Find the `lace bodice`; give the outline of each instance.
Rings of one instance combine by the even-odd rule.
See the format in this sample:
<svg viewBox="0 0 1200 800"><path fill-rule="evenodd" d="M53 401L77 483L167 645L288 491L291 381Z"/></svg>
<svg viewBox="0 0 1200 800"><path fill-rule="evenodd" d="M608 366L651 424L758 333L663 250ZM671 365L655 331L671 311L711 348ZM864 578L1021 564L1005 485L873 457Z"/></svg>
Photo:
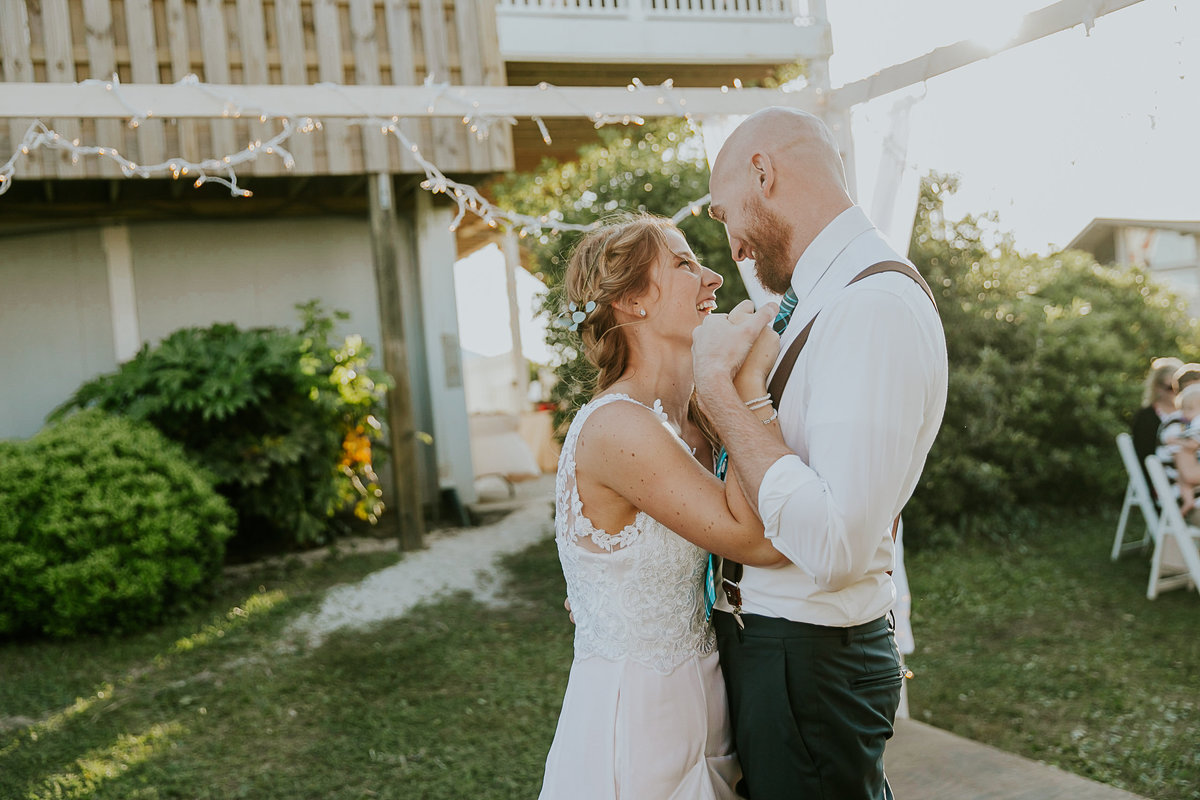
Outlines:
<svg viewBox="0 0 1200 800"><path fill-rule="evenodd" d="M598 655L612 660L631 659L665 675L692 656L713 652L715 639L704 613L702 588L707 554L641 511L631 524L615 534L597 530L584 514L576 482L575 446L581 429L592 412L614 401L624 401L648 408L624 394L605 395L583 406L569 427L560 458L556 482L556 542L575 621L575 658ZM580 539L588 539L604 552L596 552L579 545ZM660 402L651 410L666 421Z"/></svg>

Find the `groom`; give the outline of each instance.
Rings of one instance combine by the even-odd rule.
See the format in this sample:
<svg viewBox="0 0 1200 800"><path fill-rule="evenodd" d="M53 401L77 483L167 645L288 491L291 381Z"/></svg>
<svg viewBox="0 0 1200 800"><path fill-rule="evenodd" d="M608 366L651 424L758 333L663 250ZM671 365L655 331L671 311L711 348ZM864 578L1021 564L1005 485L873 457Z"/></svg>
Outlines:
<svg viewBox="0 0 1200 800"><path fill-rule="evenodd" d="M896 597L891 577L896 519L914 489L942 418L947 389L947 359L942 327L929 288L850 199L840 157L829 130L817 117L794 110L773 107L750 116L733 132L712 165L710 216L725 224L734 260L752 259L763 286L782 296L779 319L770 320L771 305L751 315L712 315L694 332L694 372L699 398L729 452L729 461L764 522L766 535L791 563L767 570L725 562L717 576L715 621L737 750L746 776L740 790L753 800L882 800L893 796L883 773L884 744L891 735L903 678L889 613ZM781 355L772 376L771 391L786 445L781 445L736 394L731 380L763 326L773 323L781 331Z"/></svg>

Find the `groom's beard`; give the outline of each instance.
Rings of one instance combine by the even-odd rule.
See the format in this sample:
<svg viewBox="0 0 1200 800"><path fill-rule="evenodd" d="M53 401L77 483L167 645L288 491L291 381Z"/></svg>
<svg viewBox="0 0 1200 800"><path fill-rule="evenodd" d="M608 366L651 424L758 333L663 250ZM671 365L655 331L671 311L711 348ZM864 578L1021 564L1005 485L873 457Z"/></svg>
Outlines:
<svg viewBox="0 0 1200 800"><path fill-rule="evenodd" d="M747 211L752 223L747 237L754 253L756 275L762 285L775 294L784 294L790 286L794 263L788 258L790 230L783 218L766 207L758 197L754 196L748 206Z"/></svg>

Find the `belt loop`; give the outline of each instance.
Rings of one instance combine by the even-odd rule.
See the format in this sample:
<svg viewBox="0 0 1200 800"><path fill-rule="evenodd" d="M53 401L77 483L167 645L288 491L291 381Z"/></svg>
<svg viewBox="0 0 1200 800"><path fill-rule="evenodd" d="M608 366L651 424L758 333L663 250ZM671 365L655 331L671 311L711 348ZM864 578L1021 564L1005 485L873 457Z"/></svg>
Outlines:
<svg viewBox="0 0 1200 800"><path fill-rule="evenodd" d="M852 643L853 639L853 628L848 627L843 629L843 644L848 645Z"/></svg>

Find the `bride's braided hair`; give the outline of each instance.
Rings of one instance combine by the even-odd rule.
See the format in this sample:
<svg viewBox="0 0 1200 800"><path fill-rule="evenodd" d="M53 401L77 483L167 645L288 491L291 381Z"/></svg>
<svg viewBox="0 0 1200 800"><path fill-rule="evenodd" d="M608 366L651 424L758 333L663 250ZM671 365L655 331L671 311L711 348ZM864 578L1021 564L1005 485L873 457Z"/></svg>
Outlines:
<svg viewBox="0 0 1200 800"><path fill-rule="evenodd" d="M627 368L629 348L613 305L623 299L645 294L652 285L652 267L669 246L665 231L678 229L669 219L646 214L625 214L607 220L601 227L588 233L577 243L570 257L564 280L566 300L582 308L590 301L597 305L579 325L584 355L597 368L596 391L602 391L616 381Z"/></svg>
<svg viewBox="0 0 1200 800"><path fill-rule="evenodd" d="M564 278L565 304L569 302L583 309L591 300L597 304L578 326L585 357L598 371L592 393L603 391L619 379L628 366L629 346L621 328L633 322L618 323L613 305L624 298L644 295L652 285L652 268L660 255L670 249L667 232L680 230L670 219L644 213L627 213L608 218L601 227L585 235L576 245L570 257ZM689 403L689 416L714 447L720 447L714 429L699 407L694 391Z"/></svg>

